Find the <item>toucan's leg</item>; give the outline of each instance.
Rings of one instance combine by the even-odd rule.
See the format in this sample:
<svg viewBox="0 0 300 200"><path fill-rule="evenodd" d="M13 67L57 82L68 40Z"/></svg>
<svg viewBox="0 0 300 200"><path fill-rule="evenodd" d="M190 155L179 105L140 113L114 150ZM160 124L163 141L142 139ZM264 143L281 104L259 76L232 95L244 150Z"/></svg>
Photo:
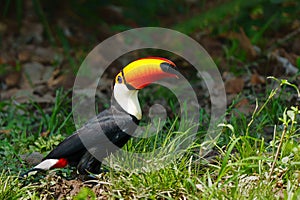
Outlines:
<svg viewBox="0 0 300 200"><path fill-rule="evenodd" d="M80 161L77 166L77 171L78 169L79 174L87 174L87 175L92 173L93 174L97 174L101 173L101 162L94 157L88 152L86 152L82 157Z"/></svg>

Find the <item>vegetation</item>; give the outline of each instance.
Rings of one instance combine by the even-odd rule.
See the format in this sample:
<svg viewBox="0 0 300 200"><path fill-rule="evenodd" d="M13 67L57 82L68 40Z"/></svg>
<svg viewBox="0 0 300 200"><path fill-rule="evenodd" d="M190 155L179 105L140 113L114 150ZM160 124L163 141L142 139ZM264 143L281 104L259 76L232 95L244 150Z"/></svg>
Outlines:
<svg viewBox="0 0 300 200"><path fill-rule="evenodd" d="M124 158L117 154L106 161L115 167L99 175L95 179L85 182L68 180L74 178L72 169L59 169L24 180L18 179L19 175L30 167L24 160L28 153L39 152L45 155L61 141L75 130L72 115L70 88L62 89L53 88L55 99L50 103L30 101L22 104L12 97L0 102L0 199L49 199L66 198L72 195L74 199L120 198L131 199L137 198L152 199L279 199L297 199L300 194L300 153L299 137L300 131L299 82L300 60L298 56L294 64L299 70L295 74L277 78L271 76L258 86L253 84L235 93L226 113L226 121L218 125L222 127L218 141L212 141L213 147L207 156L202 154L203 140L209 120L209 110L201 106L197 138L165 166L156 170L131 170L136 164L131 157ZM269 59L266 65L262 60L276 48L285 48L284 42L296 41L291 30L281 30L293 23L297 25L300 7L296 1L268 1L260 0L249 2L238 0L228 1L214 1L208 13L201 10L188 17L185 15L194 7L205 8L207 1L199 1L194 5L187 2L166 0L161 3L156 1L143 4L137 12L133 11L140 1L114 1L110 3L100 1L101 6L116 5L125 9L126 15L122 16L131 22L112 23L108 30L112 33L131 28L132 20L137 26L152 25L163 25L169 22L159 20L179 13L182 17L178 23L173 22L170 27L193 36L202 31L224 40L221 57L214 56L216 63L221 66L219 70L231 73L236 77L244 75L252 78L251 66L265 66L266 70L273 67ZM191 134L188 122L184 130L178 130L179 125L185 119L175 112L178 108L178 103L170 91L154 86L140 93L141 105L150 106L158 100L169 105L167 109L168 117L163 127L156 130L146 128L145 135L150 134L150 138L130 140L123 149L132 152L145 153L157 148L159 157L165 158L182 144L180 138ZM76 43L75 50L70 48L73 40L65 35L63 28L52 27L49 17L55 14L53 7L58 6L60 1L53 1L53 6L45 13L43 9L49 2L32 1L34 10L43 27L47 45L62 48L68 70L76 71L76 66L82 59L84 54L80 49L89 50L81 43ZM67 9L72 12L71 17L81 13L78 18L88 21L86 26L94 25L99 17L96 13L90 15L89 8L96 11L98 1L77 1ZM24 14L22 10L23 1L8 1L2 9L4 16L9 16L12 8L16 8L15 18L20 27ZM254 57L242 43L248 40L241 38L240 30L245 31L251 44L262 48L260 55ZM19 62L9 63L2 62L0 53L0 79L9 73L10 67L17 68ZM54 68L63 64L59 57L51 63ZM98 106L100 110L107 106L107 102L99 99ZM157 163L157 156L149 156L147 162ZM194 87L200 86L197 77L190 81ZM100 22L105 28L109 23L105 17ZM92 43L101 31L97 29L90 42ZM71 2L67 1L60 6L65 8ZM155 127L161 127L160 121L155 121ZM249 103L241 104L245 98L249 99ZM275 32L274 37L278 37L275 43L271 36ZM0 23L0 39L6 36L2 34ZM267 73L261 73L258 68L258 72L267 77ZM149 13L146 17L140 18L145 13ZM64 74L66 67L59 72ZM240 107L247 109L245 113ZM179 63L186 63L180 59Z"/></svg>
<svg viewBox="0 0 300 200"><path fill-rule="evenodd" d="M257 197L264 199L274 195L283 198L296 198L299 193L298 182L299 177L298 170L300 159L298 155L299 147L297 140L299 136L299 124L297 124L300 114L298 107L291 106L286 108L282 106L277 109L284 110L278 118L278 123L274 124L272 117L278 115L277 110L269 111L274 107L278 106L278 102L274 97L280 88L289 82L281 81L282 85L271 91L265 101L260 103L250 119L244 123L242 118L238 118L233 115L229 114L230 118L227 123L223 124L224 128L222 134L223 142L216 146L219 154L211 162L199 157L199 148L201 144L196 142L177 160L158 170L147 172L126 170L126 164L121 171L110 171L99 176L99 182L105 190L104 196L119 198L123 197L138 198L166 198L185 197L193 199L201 198L240 198L245 199ZM28 118L40 124L48 124L49 131L56 127L56 123L52 122L48 115L43 123L39 122L40 120L24 116L24 112L24 107L16 107L12 102L2 107L1 115L6 115L5 119L15 126L9 137L2 138L1 143L2 165L8 167L1 173L1 199L28 197L32 198L37 197L37 191L53 183L43 180L43 185L38 182L22 187L23 181L18 180L18 175L20 164L15 163L22 163L20 155L26 152L33 151L48 152L63 138L56 130L52 136L46 138L35 136L28 130L33 124L26 125ZM171 128L163 140L157 140L157 136L144 141L130 141L124 149L142 149L146 152L154 146L159 146L173 134L188 134L175 132ZM264 137L256 137L266 124L272 124L274 128L274 135L270 141L266 141ZM91 190L83 188L76 198L83 199L84 194L94 196ZM63 115L63 111L57 112L55 118ZM2 127L11 128L8 123L4 122ZM63 99L58 95L57 102L63 103ZM49 113L55 113L55 105ZM33 114L34 110L25 112L27 114ZM68 118L66 112L61 119ZM52 196L44 191L43 195ZM167 144L173 147L179 144ZM281 95L286 95L284 89ZM59 123L64 124L63 119ZM68 129L66 133L72 133Z"/></svg>

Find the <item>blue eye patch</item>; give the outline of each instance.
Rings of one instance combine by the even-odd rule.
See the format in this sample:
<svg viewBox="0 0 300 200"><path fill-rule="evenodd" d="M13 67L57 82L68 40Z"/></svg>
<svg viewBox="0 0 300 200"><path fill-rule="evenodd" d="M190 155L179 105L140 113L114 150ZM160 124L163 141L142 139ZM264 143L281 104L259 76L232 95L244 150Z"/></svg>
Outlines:
<svg viewBox="0 0 300 200"><path fill-rule="evenodd" d="M122 83L122 77L120 76L119 75L117 79L118 83Z"/></svg>

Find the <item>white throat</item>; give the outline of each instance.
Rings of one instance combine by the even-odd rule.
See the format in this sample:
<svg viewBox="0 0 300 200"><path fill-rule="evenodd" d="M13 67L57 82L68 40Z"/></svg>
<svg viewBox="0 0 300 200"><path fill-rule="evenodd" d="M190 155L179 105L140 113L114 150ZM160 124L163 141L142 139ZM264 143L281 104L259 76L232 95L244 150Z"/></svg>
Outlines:
<svg viewBox="0 0 300 200"><path fill-rule="evenodd" d="M129 90L126 85L122 84L115 84L113 92L114 92L114 96L118 104L128 113L134 116L139 120L142 118L142 113L140 105L138 99L138 90Z"/></svg>

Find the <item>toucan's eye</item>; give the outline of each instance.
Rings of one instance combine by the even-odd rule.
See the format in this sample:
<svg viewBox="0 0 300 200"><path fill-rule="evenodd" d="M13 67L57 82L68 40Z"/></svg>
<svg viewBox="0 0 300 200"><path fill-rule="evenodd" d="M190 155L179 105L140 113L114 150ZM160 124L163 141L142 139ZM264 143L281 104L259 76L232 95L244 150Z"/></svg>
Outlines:
<svg viewBox="0 0 300 200"><path fill-rule="evenodd" d="M122 78L123 77L119 76L117 78L118 83L122 83Z"/></svg>

